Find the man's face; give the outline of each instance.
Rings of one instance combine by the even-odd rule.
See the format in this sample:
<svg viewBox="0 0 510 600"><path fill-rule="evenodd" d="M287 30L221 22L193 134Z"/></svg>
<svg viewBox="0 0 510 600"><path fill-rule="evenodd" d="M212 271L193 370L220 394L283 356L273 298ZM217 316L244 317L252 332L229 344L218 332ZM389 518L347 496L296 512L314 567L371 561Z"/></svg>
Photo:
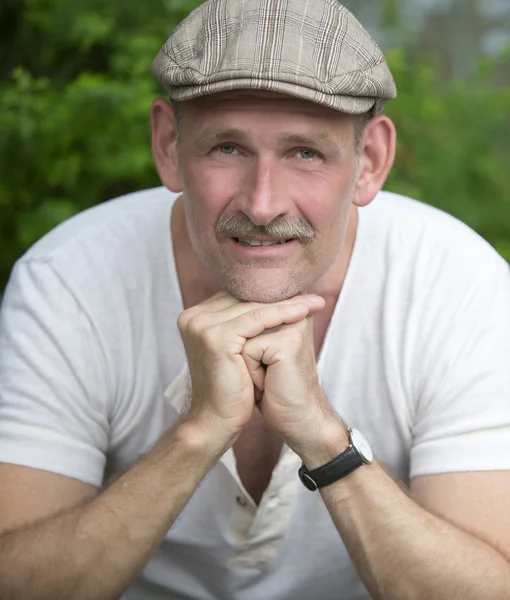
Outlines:
<svg viewBox="0 0 510 600"><path fill-rule="evenodd" d="M301 100L264 92L230 92L187 102L180 127L178 155L188 232L195 253L221 287L239 299L247 301L274 302L306 291L327 272L339 255L349 218L357 167L352 120L338 112ZM280 242L272 245L257 245L261 242Z"/></svg>

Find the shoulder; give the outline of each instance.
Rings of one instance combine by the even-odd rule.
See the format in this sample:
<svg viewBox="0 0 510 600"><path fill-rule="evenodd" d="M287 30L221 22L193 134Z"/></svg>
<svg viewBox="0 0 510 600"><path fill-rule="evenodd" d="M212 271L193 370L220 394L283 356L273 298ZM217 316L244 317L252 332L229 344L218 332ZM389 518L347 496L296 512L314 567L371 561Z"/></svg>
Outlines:
<svg viewBox="0 0 510 600"><path fill-rule="evenodd" d="M409 198L389 192L382 192L366 210L367 227L374 238L384 246L387 269L396 269L406 273L415 280L432 283L477 279L482 280L489 276L498 274L504 277L510 275L509 265L490 244L471 228L453 216L437 208Z"/></svg>
<svg viewBox="0 0 510 600"><path fill-rule="evenodd" d="M162 211L168 210L177 196L164 188L160 187L132 193L112 199L81 212L57 226L38 241L25 253L21 260L62 261L77 248L82 248L87 245L96 246L97 250L109 245L121 244L135 232L141 235L156 222L160 220Z"/></svg>
<svg viewBox="0 0 510 600"><path fill-rule="evenodd" d="M123 196L100 204L78 214L56 227L37 242L18 260L16 268L30 264L33 270L45 271L45 265L49 266L76 296L103 298L106 289L112 294L136 287L136 281L141 287L145 280L159 269L167 268L170 250L170 229L169 224L171 207L176 197L164 188L156 188Z"/></svg>
<svg viewBox="0 0 510 600"><path fill-rule="evenodd" d="M46 311L69 321L85 316L96 327L108 332L110 337L117 335L119 326L135 327L137 318L143 318L143 310L150 308L153 296L162 294L169 284L169 263L171 259L170 212L175 196L162 187L121 197L84 211L55 228L28 250L16 263L5 292L2 313L9 307L20 305L33 312Z"/></svg>
<svg viewBox="0 0 510 600"><path fill-rule="evenodd" d="M383 334L387 343L393 344L396 352L408 352L412 347L416 362L411 371L429 377L433 369L444 369L450 359L475 346L474 336L485 340L482 351L489 355L498 347L503 355L508 356L508 344L504 338L510 334L510 267L491 245L464 223L438 209L410 199L385 192L376 199L365 215L365 228L363 237L369 248L363 252L364 264L363 277L373 294L367 297L383 316Z"/></svg>

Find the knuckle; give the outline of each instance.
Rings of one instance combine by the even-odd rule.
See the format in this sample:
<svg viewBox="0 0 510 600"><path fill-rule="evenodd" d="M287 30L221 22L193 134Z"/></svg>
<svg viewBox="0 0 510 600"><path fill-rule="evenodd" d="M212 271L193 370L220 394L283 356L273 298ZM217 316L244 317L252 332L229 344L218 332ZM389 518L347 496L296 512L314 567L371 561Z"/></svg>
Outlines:
<svg viewBox="0 0 510 600"><path fill-rule="evenodd" d="M201 335L204 328L206 324L206 315L201 314L194 316L188 321L187 328L191 335L197 336Z"/></svg>
<svg viewBox="0 0 510 600"><path fill-rule="evenodd" d="M218 345L218 340L221 339L221 335L219 326L214 326L204 330L201 328L200 332L205 345L209 349L215 349Z"/></svg>
<svg viewBox="0 0 510 600"><path fill-rule="evenodd" d="M241 351L241 355L245 362L248 368L249 368L252 366L253 360L249 351L249 350L244 349Z"/></svg>
<svg viewBox="0 0 510 600"><path fill-rule="evenodd" d="M303 311L303 304L294 302L288 302L277 305L277 308L280 313L287 315L299 313Z"/></svg>
<svg viewBox="0 0 510 600"><path fill-rule="evenodd" d="M265 318L265 314L266 310L262 307L257 307L250 311L250 317L254 320L258 322L264 322Z"/></svg>
<svg viewBox="0 0 510 600"><path fill-rule="evenodd" d="M177 321L178 330L182 333L184 331L185 331L188 325L190 318L188 311L184 311L178 316Z"/></svg>

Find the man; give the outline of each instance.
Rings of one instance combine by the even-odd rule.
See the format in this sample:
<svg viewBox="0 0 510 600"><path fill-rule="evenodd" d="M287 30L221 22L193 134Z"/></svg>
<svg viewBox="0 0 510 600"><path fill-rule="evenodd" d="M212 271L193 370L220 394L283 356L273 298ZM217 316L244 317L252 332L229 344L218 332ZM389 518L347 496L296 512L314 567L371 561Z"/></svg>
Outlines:
<svg viewBox="0 0 510 600"><path fill-rule="evenodd" d="M153 153L164 186L101 205L65 223L34 246L14 267L2 309L0 395L0 597L20 599L267 599L502 600L510 598L510 283L506 264L488 244L454 218L411 200L380 191L394 159L395 129L380 110L396 89L380 50L351 14L335 0L208 0L179 26L157 57L154 70L173 103L158 99L152 105Z"/></svg>

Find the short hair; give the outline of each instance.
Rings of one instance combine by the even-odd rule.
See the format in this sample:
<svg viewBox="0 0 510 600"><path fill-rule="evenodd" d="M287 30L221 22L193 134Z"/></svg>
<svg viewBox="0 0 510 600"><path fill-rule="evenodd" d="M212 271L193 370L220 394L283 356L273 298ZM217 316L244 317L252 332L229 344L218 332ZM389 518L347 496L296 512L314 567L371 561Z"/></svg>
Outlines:
<svg viewBox="0 0 510 600"><path fill-rule="evenodd" d="M364 132L366 127L370 121L374 117L372 110L368 111L359 115L353 115L354 128L355 146L356 153L359 154L361 148L361 144L363 137Z"/></svg>

